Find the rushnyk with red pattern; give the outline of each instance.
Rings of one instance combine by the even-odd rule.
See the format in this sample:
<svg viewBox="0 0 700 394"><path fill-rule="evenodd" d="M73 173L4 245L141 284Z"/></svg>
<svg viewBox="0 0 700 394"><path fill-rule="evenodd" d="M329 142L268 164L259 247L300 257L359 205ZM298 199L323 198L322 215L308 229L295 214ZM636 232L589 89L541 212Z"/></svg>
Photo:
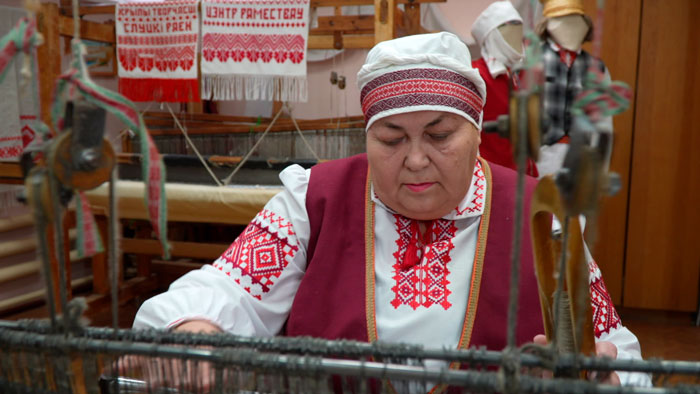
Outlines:
<svg viewBox="0 0 700 394"><path fill-rule="evenodd" d="M299 248L297 239L290 222L284 218L268 210L261 210L234 242L212 265L233 279L240 286L254 297L260 300L264 294L268 293L279 278L283 271L292 260Z"/></svg>
<svg viewBox="0 0 700 394"><path fill-rule="evenodd" d="M36 63L34 55L35 47L39 44L36 31L36 23L34 19L22 18L15 25L13 29L0 39L0 82L3 86L5 100L0 105L0 113L5 121L0 130L0 159L7 160L18 160L23 151L31 144L39 142L36 136L39 107L37 86ZM29 59L31 81L25 80L26 76L22 75L22 62L12 62L20 53ZM12 100L13 90L17 100ZM4 79L10 74L10 79ZM26 84L25 88L21 87Z"/></svg>
<svg viewBox="0 0 700 394"><path fill-rule="evenodd" d="M200 101L200 97L197 76L197 51L199 27L198 0L170 0L162 2L134 1L121 0L115 10L119 82L119 91L133 101L184 102Z"/></svg>
<svg viewBox="0 0 700 394"><path fill-rule="evenodd" d="M202 99L231 100L237 99L257 100L307 101L306 63L306 51L308 36L309 10L309 0L208 0L202 2Z"/></svg>
<svg viewBox="0 0 700 394"><path fill-rule="evenodd" d="M383 74L365 84L361 91L361 103L366 122L369 126L371 118L385 111L392 111L399 114L401 108L414 107L424 107L431 110L439 110L451 112L460 111L472 118L476 122L480 122L484 100L473 82L458 73L449 70L436 68L410 68L412 69L399 70Z"/></svg>

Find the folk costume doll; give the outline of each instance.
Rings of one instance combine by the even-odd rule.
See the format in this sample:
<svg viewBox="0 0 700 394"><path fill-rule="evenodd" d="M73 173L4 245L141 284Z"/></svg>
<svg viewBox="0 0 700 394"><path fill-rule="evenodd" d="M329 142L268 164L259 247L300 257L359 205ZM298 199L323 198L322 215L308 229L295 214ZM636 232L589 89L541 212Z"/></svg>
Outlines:
<svg viewBox="0 0 700 394"><path fill-rule="evenodd" d="M606 79L610 80L609 72L601 60L594 57L582 49L582 44L593 38L593 25L591 19L584 12L582 0L540 0L543 4L543 18L535 29L543 41L541 45L543 66L545 75L543 101L543 107L546 127L543 131L542 141L543 145L540 151L540 157L537 164L540 176L554 173L561 167L568 148L569 134L577 132L571 111L576 96L582 91L585 76L591 66L596 67L603 71ZM595 124L599 131L612 133L612 117L605 117Z"/></svg>
<svg viewBox="0 0 700 394"><path fill-rule="evenodd" d="M477 157L485 94L484 82L472 64L467 46L450 32L410 36L378 43L369 53L357 77L367 129L367 153L323 163L306 170L294 164L279 175L285 189L270 200L219 259L175 281L168 291L145 302L137 314L133 327L204 331L224 331L240 335L266 337L280 335L368 341L407 342L434 348L465 348L478 345L499 351L506 346L508 282L516 172ZM619 358L641 358L637 338L620 323L595 264L591 262L591 290L594 295L598 339L615 344ZM524 226L517 339L518 346L544 332L533 265L529 226ZM640 378L632 374L619 374L623 384L639 384ZM527 208L535 180L527 178ZM428 366L442 366L439 361L427 361ZM397 392L408 392L406 387L397 387Z"/></svg>
<svg viewBox="0 0 700 394"><path fill-rule="evenodd" d="M480 48L481 57L472 62L473 67L477 68L486 86L487 98L484 108L484 121L495 121L500 115L509 114L509 99L511 86L516 87L515 79L511 71L523 58L523 31L522 18L511 2L506 0L493 2L479 15L472 26L471 33ZM517 170L512 147L509 140L494 133L482 133L479 151L481 156L487 160L500 165ZM528 158L526 173L532 176L537 176L537 169L534 161Z"/></svg>

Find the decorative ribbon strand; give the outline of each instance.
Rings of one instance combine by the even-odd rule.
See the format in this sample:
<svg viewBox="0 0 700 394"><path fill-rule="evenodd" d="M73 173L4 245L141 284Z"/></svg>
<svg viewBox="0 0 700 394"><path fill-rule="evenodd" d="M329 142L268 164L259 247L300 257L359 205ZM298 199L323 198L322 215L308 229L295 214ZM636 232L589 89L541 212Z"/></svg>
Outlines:
<svg viewBox="0 0 700 394"><path fill-rule="evenodd" d="M62 113L67 93L73 94L77 91L83 98L115 115L139 136L142 155L142 177L147 186L144 195L144 201L148 209L149 217L154 230L162 245L164 256L167 260L170 256L167 238L167 205L164 186L165 176L165 169L160 155L150 135L140 114L132 102L121 95L101 87L89 79L83 57L84 46L80 40L73 40L72 48L74 56L72 65L64 74L60 76L55 89L55 98L52 110L52 117L56 127L60 129L64 121Z"/></svg>

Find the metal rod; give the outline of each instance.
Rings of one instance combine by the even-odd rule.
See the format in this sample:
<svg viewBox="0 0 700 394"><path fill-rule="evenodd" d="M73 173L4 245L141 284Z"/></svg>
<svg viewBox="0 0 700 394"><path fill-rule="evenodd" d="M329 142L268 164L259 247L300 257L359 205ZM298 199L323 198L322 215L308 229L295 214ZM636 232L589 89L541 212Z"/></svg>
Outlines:
<svg viewBox="0 0 700 394"><path fill-rule="evenodd" d="M514 219L511 252L510 282L507 337L507 346L512 349L516 347L517 318L519 289L520 252L521 252L525 183L525 171L527 147L527 99L527 92L517 92L518 108L518 137L516 151L516 156L518 172L517 178L514 213Z"/></svg>
<svg viewBox="0 0 700 394"><path fill-rule="evenodd" d="M49 311L50 325L51 332L55 332L57 325L53 280L50 262L49 243L47 235L47 220L42 201L41 195L42 184L41 179L42 175L36 174L30 174L30 187L33 189L31 194L33 197L31 202L34 219L37 228L38 246L41 258L44 278L46 285L47 306Z"/></svg>
<svg viewBox="0 0 700 394"><path fill-rule="evenodd" d="M562 229L562 238L561 253L557 276L557 287L554 294L553 301L553 325L552 348L557 349L559 345L560 338L556 334L558 331L560 316L562 312L561 307L562 309L563 285L565 280L567 253L567 248L569 233L569 216L567 215L564 219L564 223L561 223Z"/></svg>
<svg viewBox="0 0 700 394"><path fill-rule="evenodd" d="M61 202L60 184L52 169L49 169L48 173L50 193L52 203L53 215L54 241L56 258L58 265L57 269L59 276L58 281L59 295L59 299L61 307L61 314L66 317L67 311L67 299L66 272L65 246L63 234L63 209Z"/></svg>
<svg viewBox="0 0 700 394"><path fill-rule="evenodd" d="M22 321L0 321L0 344L28 349L42 349L50 345L53 351L58 346L64 349L91 352L105 352L119 355L132 354L156 357L161 356L216 361L208 358L215 350L196 349L191 347L214 347L223 351L236 352L253 348L260 352L294 352L312 355L325 355L337 357L369 357L393 359L408 358L416 360L430 359L461 362L474 366L502 364L503 352L472 349L467 350L427 349L413 345L368 343L362 342L321 340L310 338L261 338L236 336L225 334L208 334L176 333L153 331L118 330L114 336L114 329L86 327L80 337L65 338L50 334L46 322L36 326L34 330ZM556 366L566 369L576 365L582 369L606 371L635 371L640 372L700 376L700 362L659 360L617 360L568 354L557 357ZM542 367L546 364L539 356L527 353L520 353L520 365L527 367Z"/></svg>
<svg viewBox="0 0 700 394"><path fill-rule="evenodd" d="M118 301L119 272L119 268L117 264L117 244L116 239L118 235L118 223L116 206L115 187L117 167L115 164L110 174L109 185L109 194L108 243L108 264L110 273L111 287L111 307L113 328L115 331L119 329L118 315L119 299Z"/></svg>

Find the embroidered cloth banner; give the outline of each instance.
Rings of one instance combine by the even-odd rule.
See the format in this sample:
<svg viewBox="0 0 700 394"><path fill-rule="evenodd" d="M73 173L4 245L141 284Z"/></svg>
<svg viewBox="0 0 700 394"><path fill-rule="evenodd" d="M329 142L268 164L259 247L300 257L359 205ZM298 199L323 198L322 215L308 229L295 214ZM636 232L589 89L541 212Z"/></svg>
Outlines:
<svg viewBox="0 0 700 394"><path fill-rule="evenodd" d="M115 17L116 21L119 85L120 92L132 101L183 102L200 101L197 74L197 52L199 25L198 0L138 1L122 1L117 4Z"/></svg>
<svg viewBox="0 0 700 394"><path fill-rule="evenodd" d="M38 99L35 51L31 50L32 56L27 59L23 53L23 48L16 46L13 40L3 41L4 45L0 45L0 94L2 98L0 104L0 160L18 161L24 150L40 144L41 140L36 124L39 120L39 106ZM18 21L27 14L25 10L3 7L0 13L0 38L4 38L14 27L18 26ZM21 33L22 41L26 44L33 30L28 28ZM29 72L28 76L23 74L23 69ZM0 208L4 205L0 195Z"/></svg>
<svg viewBox="0 0 700 394"><path fill-rule="evenodd" d="M218 100L271 100L305 102L307 98L306 63L306 51L308 36L309 10L309 0L202 0L202 98Z"/></svg>

